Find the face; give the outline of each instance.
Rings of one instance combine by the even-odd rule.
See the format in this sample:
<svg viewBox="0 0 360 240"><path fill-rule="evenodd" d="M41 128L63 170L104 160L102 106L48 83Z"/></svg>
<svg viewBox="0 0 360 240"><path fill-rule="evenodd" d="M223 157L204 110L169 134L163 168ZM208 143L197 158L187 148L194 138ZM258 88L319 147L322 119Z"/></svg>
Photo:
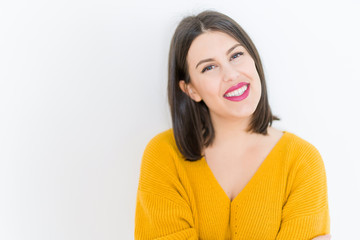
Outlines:
<svg viewBox="0 0 360 240"><path fill-rule="evenodd" d="M193 100L198 102L203 100L209 109L211 118L221 118L238 119L243 118L249 120L254 112L257 106L261 96L261 82L254 62L252 58L243 46L236 40L230 36L221 32L209 31L198 36L192 43L188 52L187 59L188 67L191 81L187 86L184 81L180 81L180 86Z"/></svg>

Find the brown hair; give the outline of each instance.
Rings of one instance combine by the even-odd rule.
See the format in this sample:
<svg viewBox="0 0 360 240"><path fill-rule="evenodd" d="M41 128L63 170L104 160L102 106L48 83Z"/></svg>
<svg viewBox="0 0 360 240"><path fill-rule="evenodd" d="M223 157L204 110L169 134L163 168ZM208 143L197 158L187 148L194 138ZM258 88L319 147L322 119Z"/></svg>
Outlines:
<svg viewBox="0 0 360 240"><path fill-rule="evenodd" d="M267 127L272 124L272 120L278 120L280 119L272 114L268 101L264 72L259 55L255 46L245 31L231 18L221 13L214 11L205 11L195 16L188 16L181 21L176 29L171 41L168 66L168 98L172 119L173 130L176 143L180 151L187 160L194 161L202 158L202 154L203 148L211 145L215 137L215 132L211 120L208 107L203 101L197 102L194 101L180 89L179 81L183 79L187 85L191 80L189 75L187 63L187 55L190 47L194 39L206 31L219 31L227 34L242 43L253 59L261 82L261 97L257 107L252 116L252 119L247 131L267 135Z"/></svg>

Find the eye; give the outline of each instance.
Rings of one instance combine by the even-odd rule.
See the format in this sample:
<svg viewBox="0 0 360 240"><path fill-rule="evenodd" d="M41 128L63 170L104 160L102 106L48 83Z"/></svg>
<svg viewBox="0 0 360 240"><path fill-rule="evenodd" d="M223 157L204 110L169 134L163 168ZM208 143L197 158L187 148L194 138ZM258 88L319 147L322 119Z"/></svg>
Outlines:
<svg viewBox="0 0 360 240"><path fill-rule="evenodd" d="M206 67L200 72L205 73L203 72L208 71L216 67L214 65L210 65Z"/></svg>
<svg viewBox="0 0 360 240"><path fill-rule="evenodd" d="M232 55L231 60L234 59L235 59L239 57L245 53L242 52L237 52L239 53L234 53L236 54Z"/></svg>

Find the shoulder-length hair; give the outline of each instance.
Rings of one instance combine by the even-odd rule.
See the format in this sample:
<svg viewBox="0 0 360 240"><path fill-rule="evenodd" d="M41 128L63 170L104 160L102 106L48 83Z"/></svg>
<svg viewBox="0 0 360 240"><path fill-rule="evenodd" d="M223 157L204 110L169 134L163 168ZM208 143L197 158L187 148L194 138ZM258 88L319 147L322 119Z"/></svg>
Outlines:
<svg viewBox="0 0 360 240"><path fill-rule="evenodd" d="M264 73L260 58L256 48L251 39L238 23L229 17L221 13L214 11L205 11L195 16L189 16L183 19L177 27L171 41L168 66L168 99L170 107L174 135L177 146L186 159L192 161L201 159L204 147L210 146L215 138L215 133L213 125L210 118L209 109L203 101L197 102L194 101L180 89L179 81L183 79L187 85L191 80L189 75L187 61L187 55L190 47L194 39L206 31L219 31L229 35L241 43L249 53L254 60L261 83L261 97L248 127L247 131L267 135L267 127L272 124L272 120L279 120L279 118L273 115L269 106L265 80Z"/></svg>

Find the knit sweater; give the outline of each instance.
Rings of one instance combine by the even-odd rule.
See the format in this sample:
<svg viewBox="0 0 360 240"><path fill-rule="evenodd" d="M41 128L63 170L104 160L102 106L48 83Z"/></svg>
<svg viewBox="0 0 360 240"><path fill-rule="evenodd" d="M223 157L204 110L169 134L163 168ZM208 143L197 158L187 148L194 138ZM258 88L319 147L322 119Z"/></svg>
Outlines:
<svg viewBox="0 0 360 240"><path fill-rule="evenodd" d="M135 218L135 239L166 239L171 240L190 239L221 240L225 239L278 240L307 240L323 234L330 234L330 222L327 189L327 182L324 163L318 151L313 145L292 133L286 131L270 152L242 191L231 201L216 179L204 158L196 161L187 161L179 151L176 145L172 128L155 136L147 145L142 158L137 196Z"/></svg>

